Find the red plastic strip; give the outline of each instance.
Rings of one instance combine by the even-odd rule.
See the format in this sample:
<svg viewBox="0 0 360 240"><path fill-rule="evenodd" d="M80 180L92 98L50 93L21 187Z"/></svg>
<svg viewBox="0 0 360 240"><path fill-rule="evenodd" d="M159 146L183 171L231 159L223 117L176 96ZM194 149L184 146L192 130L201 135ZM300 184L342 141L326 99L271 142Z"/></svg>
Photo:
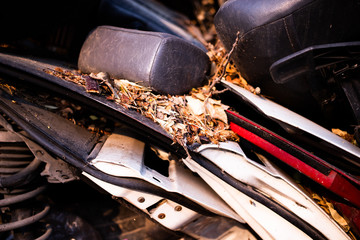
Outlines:
<svg viewBox="0 0 360 240"><path fill-rule="evenodd" d="M359 207L360 207L360 190L358 189L338 173L332 170L329 175L325 175L283 150L253 133L231 122L230 127L235 133L264 150L287 164L292 167L296 169L300 172L331 191L349 201Z"/></svg>
<svg viewBox="0 0 360 240"><path fill-rule="evenodd" d="M338 173L356 183L360 185L360 184L359 180L351 176L349 176L345 173L338 169L334 169L334 167L333 166L322 159L316 156L301 148L278 135L272 132L260 125L236 113L227 110L227 114L228 113L250 124L274 137L284 142L285 142L298 150L312 158L323 165L334 170Z"/></svg>

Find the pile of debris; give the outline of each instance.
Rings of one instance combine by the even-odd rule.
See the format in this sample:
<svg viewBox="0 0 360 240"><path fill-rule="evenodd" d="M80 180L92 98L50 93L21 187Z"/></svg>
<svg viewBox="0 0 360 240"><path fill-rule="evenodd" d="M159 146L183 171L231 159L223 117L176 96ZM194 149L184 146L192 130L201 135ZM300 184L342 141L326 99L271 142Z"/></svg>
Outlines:
<svg viewBox="0 0 360 240"><path fill-rule="evenodd" d="M124 79L110 79L106 73L101 72L96 74L92 72L90 75L82 74L76 71L68 71L58 68L53 70L45 69L47 73L75 83L84 86L86 90L91 93L104 95L107 99L115 102L127 109L134 110L138 112L157 123L172 136L174 140L184 146L196 143L216 143L231 140L235 141L239 138L234 132L229 129L227 117L225 110L230 108L219 101L211 98L212 93L217 89L209 89L209 86L204 86L200 88L194 89L187 95L177 96L163 95L155 93L150 89Z"/></svg>

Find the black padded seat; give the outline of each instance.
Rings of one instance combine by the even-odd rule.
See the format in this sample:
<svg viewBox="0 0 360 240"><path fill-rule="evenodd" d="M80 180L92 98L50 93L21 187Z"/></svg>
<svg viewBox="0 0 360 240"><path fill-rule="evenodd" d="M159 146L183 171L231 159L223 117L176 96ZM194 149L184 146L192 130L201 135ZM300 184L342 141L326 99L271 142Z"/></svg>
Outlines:
<svg viewBox="0 0 360 240"><path fill-rule="evenodd" d="M227 30L227 34L233 35L237 33L232 31L236 29L242 36L252 30L260 26L270 23L290 14L296 10L314 1L315 0L260 0L262 1L256 0L233 0L225 3L216 15L216 24L217 30L223 32ZM232 18L232 21L228 21Z"/></svg>
<svg viewBox="0 0 360 240"><path fill-rule="evenodd" d="M82 47L78 62L78 66L80 70L86 73L95 72L107 72L111 77L119 79L126 79L151 88L161 93L168 94L183 94L200 85L206 80L206 74L209 69L210 63L208 56L203 50L185 40L170 34L157 32L151 32L127 29L109 26L99 26L89 35Z"/></svg>
<svg viewBox="0 0 360 240"><path fill-rule="evenodd" d="M275 61L308 47L321 44L354 41L360 41L360 5L358 0L346 0L342 1L336 0L229 0L220 8L215 17L215 27L220 39L228 51L232 48L238 31L240 35L240 40L232 56L236 66L249 83L255 86L259 86L264 94L271 97L276 101L301 113L317 114L316 104L310 91L311 87L307 81L293 81L282 84L275 84L270 75L269 68Z"/></svg>

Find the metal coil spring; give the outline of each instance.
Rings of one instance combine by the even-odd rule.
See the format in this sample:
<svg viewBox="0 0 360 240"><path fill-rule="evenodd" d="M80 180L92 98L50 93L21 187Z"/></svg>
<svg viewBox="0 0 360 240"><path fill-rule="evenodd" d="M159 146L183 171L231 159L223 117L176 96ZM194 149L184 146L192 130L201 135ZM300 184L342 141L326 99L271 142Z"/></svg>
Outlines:
<svg viewBox="0 0 360 240"><path fill-rule="evenodd" d="M7 212L11 217L10 223L3 220L0 226L0 232L16 231L21 232L23 228L38 222L42 219L49 213L50 209L49 205L43 206L35 211L33 206L37 201L32 200L46 189L46 185L42 183L39 173L41 166L41 161L36 158L18 135L7 130L0 126L0 194L3 198L0 201L0 208L2 211L2 218ZM43 240L48 238L51 234L52 228L47 225L45 230L41 235L35 239ZM17 238L13 239L21 239L21 237Z"/></svg>

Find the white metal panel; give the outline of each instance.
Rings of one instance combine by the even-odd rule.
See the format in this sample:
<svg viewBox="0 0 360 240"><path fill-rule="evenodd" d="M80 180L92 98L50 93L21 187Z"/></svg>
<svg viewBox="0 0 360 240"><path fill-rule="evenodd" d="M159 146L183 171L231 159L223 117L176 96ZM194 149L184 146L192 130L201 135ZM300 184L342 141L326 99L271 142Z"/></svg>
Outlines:
<svg viewBox="0 0 360 240"><path fill-rule="evenodd" d="M142 210L152 218L158 222L162 225L170 229L175 230L179 229L200 216L198 213L191 210L172 201L164 199L155 195L145 193L127 189L105 182L94 177L90 175L85 172L82 174L91 180L105 190L114 196L123 198L124 199L133 205ZM151 211L146 210L151 206L153 207Z"/></svg>
<svg viewBox="0 0 360 240"><path fill-rule="evenodd" d="M218 194L220 196L236 211L262 239L287 239L312 239L296 227L260 203L250 198L236 189L221 180L191 159L184 160L185 164L191 166Z"/></svg>
<svg viewBox="0 0 360 240"><path fill-rule="evenodd" d="M265 166L251 160L247 158L237 143L231 142L215 145L203 145L198 150L201 154L211 161L225 172L240 181L256 189L260 192L277 202L310 224L330 239L348 239L347 234L305 193L301 190L293 180L270 162L263 158Z"/></svg>
<svg viewBox="0 0 360 240"><path fill-rule="evenodd" d="M132 177L144 180L167 191L181 194L213 212L225 216L229 217L241 222L245 222L201 179L193 175L193 173L178 162L174 160L169 161L169 177L164 176L156 171L145 166L143 157L144 151L144 143L128 136L120 134L112 134L107 139L96 158L89 163L101 171L114 176L125 177Z"/></svg>

